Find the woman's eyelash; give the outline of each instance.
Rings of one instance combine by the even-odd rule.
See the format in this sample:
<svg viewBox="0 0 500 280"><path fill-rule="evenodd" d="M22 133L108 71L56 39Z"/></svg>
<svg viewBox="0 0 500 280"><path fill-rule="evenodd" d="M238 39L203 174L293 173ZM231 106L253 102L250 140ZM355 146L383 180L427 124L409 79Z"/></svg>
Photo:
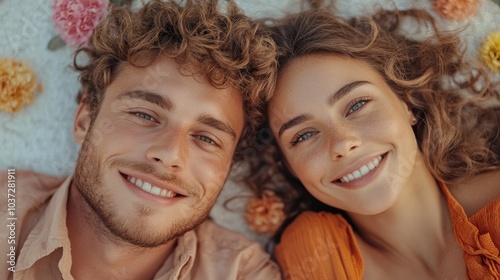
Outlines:
<svg viewBox="0 0 500 280"><path fill-rule="evenodd" d="M300 133L295 136L290 143L293 146L297 145L299 143L307 140L311 137L317 134L319 132L315 131L307 131Z"/></svg>
<svg viewBox="0 0 500 280"><path fill-rule="evenodd" d="M365 97L362 97L358 98L349 103L349 105L347 106L349 109L347 113L347 115L349 115L355 112L361 108L365 105L370 101L371 101L371 98Z"/></svg>
<svg viewBox="0 0 500 280"><path fill-rule="evenodd" d="M360 109L370 101L371 101L371 98L367 97L360 97L350 102L348 106L349 110L346 115L349 115L355 112ZM310 138L320 132L316 131L305 131L298 134L294 137L290 143L292 147L304 141L306 141Z"/></svg>

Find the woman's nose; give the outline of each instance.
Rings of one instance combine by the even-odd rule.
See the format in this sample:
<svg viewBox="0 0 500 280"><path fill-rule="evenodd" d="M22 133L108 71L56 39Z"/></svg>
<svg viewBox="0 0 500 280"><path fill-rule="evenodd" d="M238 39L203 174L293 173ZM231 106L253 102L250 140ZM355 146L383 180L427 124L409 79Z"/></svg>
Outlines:
<svg viewBox="0 0 500 280"><path fill-rule="evenodd" d="M352 152L358 148L361 142L359 137L355 130L347 125L338 124L332 129L330 134L329 149L330 156L332 160L338 160L345 157L349 156Z"/></svg>

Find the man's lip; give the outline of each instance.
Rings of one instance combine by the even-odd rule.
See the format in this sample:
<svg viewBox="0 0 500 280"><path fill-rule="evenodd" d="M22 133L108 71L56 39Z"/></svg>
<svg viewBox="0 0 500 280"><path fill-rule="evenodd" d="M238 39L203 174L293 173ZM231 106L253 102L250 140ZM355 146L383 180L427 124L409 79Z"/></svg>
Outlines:
<svg viewBox="0 0 500 280"><path fill-rule="evenodd" d="M352 173L357 170L358 170L363 166L367 164L372 161L379 156L383 157L382 158L381 162L385 158L388 152L385 152L385 153L374 156L367 157L363 159L356 161L358 162L354 164L349 166L350 167L345 170L341 172L342 175L339 176L335 179L330 182L332 183L336 183L340 182L340 179L347 175Z"/></svg>
<svg viewBox="0 0 500 280"><path fill-rule="evenodd" d="M146 176L144 175L126 171L128 172L119 171L119 172L128 182L128 176L135 177L133 178L139 179L144 182L148 182L153 185L161 189L163 189L176 193L177 196L187 196L184 191L172 185L166 184L163 182L153 177Z"/></svg>

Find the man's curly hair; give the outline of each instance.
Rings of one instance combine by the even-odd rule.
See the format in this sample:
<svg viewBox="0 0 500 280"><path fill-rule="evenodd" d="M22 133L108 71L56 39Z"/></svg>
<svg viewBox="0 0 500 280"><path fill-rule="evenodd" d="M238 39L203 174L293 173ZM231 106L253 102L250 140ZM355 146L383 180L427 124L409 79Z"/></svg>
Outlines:
<svg viewBox="0 0 500 280"><path fill-rule="evenodd" d="M77 50L74 60L74 68L81 73L79 77L82 88L77 97L77 102L83 102L89 106L91 120L95 120L106 89L116 76L120 65L127 63L137 67L148 67L161 56L166 56L176 61L180 68L196 76L205 77L215 88L231 88L242 95L246 120L246 127L242 139L251 134L262 119L262 115L258 110L270 97L273 91L277 65L275 55L275 45L272 39L258 23L242 13L232 0L221 3L217 0L187 0L183 2L152 0L136 11L122 7L114 7L96 28L88 46L83 46ZM82 65L78 54L85 54L87 59Z"/></svg>

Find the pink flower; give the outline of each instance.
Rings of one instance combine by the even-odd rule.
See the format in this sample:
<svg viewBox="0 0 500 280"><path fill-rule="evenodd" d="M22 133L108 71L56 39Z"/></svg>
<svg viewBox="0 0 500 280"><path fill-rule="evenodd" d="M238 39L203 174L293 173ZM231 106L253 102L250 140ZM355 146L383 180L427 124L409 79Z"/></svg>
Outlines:
<svg viewBox="0 0 500 280"><path fill-rule="evenodd" d="M74 47L78 47L79 45L88 43L94 29L102 19L106 11L109 4L109 0L54 0L52 6L54 13L52 19L55 24L55 29L59 32L62 39L68 44Z"/></svg>
<svg viewBox="0 0 500 280"><path fill-rule="evenodd" d="M481 0L434 0L433 5L434 9L439 12L442 17L446 19L453 20L465 20L471 16L476 14L478 5Z"/></svg>

